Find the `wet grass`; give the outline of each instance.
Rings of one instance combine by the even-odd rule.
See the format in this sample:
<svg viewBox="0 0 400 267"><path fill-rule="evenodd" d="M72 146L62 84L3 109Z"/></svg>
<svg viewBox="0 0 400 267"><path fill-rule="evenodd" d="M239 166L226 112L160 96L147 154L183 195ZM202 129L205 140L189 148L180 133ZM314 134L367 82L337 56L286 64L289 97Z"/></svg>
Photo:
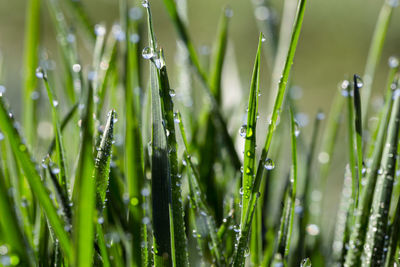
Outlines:
<svg viewBox="0 0 400 267"><path fill-rule="evenodd" d="M253 72L242 103L247 106L243 123L235 116L229 115L223 104L225 97L222 82L227 64L235 66L236 62L228 58L229 24L241 12L223 8L212 54L200 54L187 26L186 1L163 0L165 11L176 28L179 56L175 62L166 62L162 44L157 41L157 25L153 25L151 1L120 0L120 21L111 27L91 21L83 1L29 0L25 44L22 126L14 117L7 100L8 92L0 86L0 266L331 266L391 266L398 261L400 217L399 165L398 161L400 117L399 59L390 57L384 103L379 110L369 109L373 80L396 1L384 1L372 40L363 80L355 73L352 80L341 82L326 121L321 111L316 114L309 137L295 98L296 82L290 77L303 22L307 17L307 0L299 0L290 35L280 38L270 21L258 25L274 43L265 42L266 35L260 33L258 43L250 44L255 53ZM41 29L39 19L41 12L49 12L57 37L59 58L56 65L50 64L51 54L39 53ZM331 177L334 168L340 170L345 179L338 212L325 211L328 180L343 177ZM262 76L275 77L280 65L281 79L270 88L270 107L260 102ZM264 131L258 112L267 108L272 111ZM89 48L90 63L81 62L80 46ZM341 150L346 151L341 165L332 163ZM254 8L265 5L263 10L274 9L269 4L257 3ZM346 141L338 143L340 132L346 133ZM324 216L328 216L334 227L326 226ZM261 148L256 146L260 137L266 141ZM270 74L264 65L275 66ZM37 115L43 109L49 118ZM287 16L281 26L288 28ZM176 65L180 66L179 71L169 71ZM232 130L232 125L243 125L238 129ZM264 59L264 54L274 58Z"/></svg>

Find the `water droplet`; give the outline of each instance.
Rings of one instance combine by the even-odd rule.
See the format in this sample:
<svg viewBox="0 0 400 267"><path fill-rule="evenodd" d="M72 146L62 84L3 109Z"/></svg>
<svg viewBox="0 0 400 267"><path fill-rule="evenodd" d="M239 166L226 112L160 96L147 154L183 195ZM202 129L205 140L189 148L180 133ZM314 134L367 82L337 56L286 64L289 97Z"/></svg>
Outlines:
<svg viewBox="0 0 400 267"><path fill-rule="evenodd" d="M252 173L252 172L251 168L247 167L245 173L248 175Z"/></svg>
<svg viewBox="0 0 400 267"><path fill-rule="evenodd" d="M273 170L275 168L275 164L272 159L268 158L265 160L264 167L265 169L269 170Z"/></svg>
<svg viewBox="0 0 400 267"><path fill-rule="evenodd" d="M326 152L320 152L318 156L318 160L321 164L325 164L329 162L330 158L329 154Z"/></svg>
<svg viewBox="0 0 400 267"><path fill-rule="evenodd" d="M300 126L296 120L295 123L294 133L297 138L299 136L301 131L300 130Z"/></svg>
<svg viewBox="0 0 400 267"><path fill-rule="evenodd" d="M153 49L147 46L148 47L145 47L142 51L142 55L144 59L152 59L155 55Z"/></svg>
<svg viewBox="0 0 400 267"><path fill-rule="evenodd" d="M169 95L172 97L176 96L176 94L174 90L172 89L169 90Z"/></svg>
<svg viewBox="0 0 400 267"><path fill-rule="evenodd" d="M253 136L253 132L252 127L249 127L247 131L246 137L249 138Z"/></svg>
<svg viewBox="0 0 400 267"><path fill-rule="evenodd" d="M129 40L130 38L130 42L135 44L139 42L140 40L140 36L136 33L132 34L131 33Z"/></svg>
<svg viewBox="0 0 400 267"><path fill-rule="evenodd" d="M59 102L57 100L53 100L53 106L56 107L58 106Z"/></svg>
<svg viewBox="0 0 400 267"><path fill-rule="evenodd" d="M36 77L40 79L44 79L45 78L45 74L43 69L40 67L39 66L36 70Z"/></svg>
<svg viewBox="0 0 400 267"><path fill-rule="evenodd" d="M392 7L397 7L399 4L399 0L387 0L387 4Z"/></svg>
<svg viewBox="0 0 400 267"><path fill-rule="evenodd" d="M58 174L60 171L60 169L58 168L53 168L52 171L53 174Z"/></svg>
<svg viewBox="0 0 400 267"><path fill-rule="evenodd" d="M2 85L0 85L0 96L2 96L6 91L6 87Z"/></svg>
<svg viewBox="0 0 400 267"><path fill-rule="evenodd" d="M306 230L309 235L314 236L318 235L320 231L318 225L314 224L309 224L308 226L307 224Z"/></svg>
<svg viewBox="0 0 400 267"><path fill-rule="evenodd" d="M130 201L130 204L133 206L137 206L139 203L139 199L135 197L132 197Z"/></svg>
<svg viewBox="0 0 400 267"><path fill-rule="evenodd" d="M146 8L149 8L149 1L147 0L143 0L142 2L142 6Z"/></svg>
<svg viewBox="0 0 400 267"><path fill-rule="evenodd" d="M266 20L270 17L270 13L269 9L265 6L261 5L261 6L256 7L254 11L255 18L262 21Z"/></svg>
<svg viewBox="0 0 400 267"><path fill-rule="evenodd" d="M129 18L132 20L137 20L141 19L142 15L142 11L141 9L137 7L134 7L129 10Z"/></svg>
<svg viewBox="0 0 400 267"><path fill-rule="evenodd" d="M104 218L103 217L99 217L97 221L99 224L103 224L104 222Z"/></svg>
<svg viewBox="0 0 400 267"><path fill-rule="evenodd" d="M245 167L241 166L240 171L242 174L244 172L244 168Z"/></svg>
<svg viewBox="0 0 400 267"><path fill-rule="evenodd" d="M389 56L388 63L389 67L392 68L397 68L399 65L399 59L397 57L391 56L390 58Z"/></svg>
<svg viewBox="0 0 400 267"><path fill-rule="evenodd" d="M319 120L324 120L325 118L325 113L321 112L318 112L316 118Z"/></svg>
<svg viewBox="0 0 400 267"><path fill-rule="evenodd" d="M364 83L361 78L362 77L360 77L357 75L355 75L356 79L356 84L358 88L362 88L364 84Z"/></svg>
<svg viewBox="0 0 400 267"><path fill-rule="evenodd" d="M242 137L246 137L247 125L246 126L245 124L241 126L239 130L239 135Z"/></svg>
<svg viewBox="0 0 400 267"><path fill-rule="evenodd" d="M96 36L104 36L106 32L106 30L105 26L100 24L96 24L95 27L95 32Z"/></svg>
<svg viewBox="0 0 400 267"><path fill-rule="evenodd" d="M253 154L252 153L249 149L246 153L247 158L248 157L252 157Z"/></svg>
<svg viewBox="0 0 400 267"><path fill-rule="evenodd" d="M168 137L170 134L170 132L167 128L166 130L166 136Z"/></svg>
<svg viewBox="0 0 400 267"><path fill-rule="evenodd" d="M77 73L81 71L81 65L79 64L73 64L72 69L75 73Z"/></svg>
<svg viewBox="0 0 400 267"><path fill-rule="evenodd" d="M266 40L266 38L264 34L262 34L261 42L265 42Z"/></svg>
<svg viewBox="0 0 400 267"><path fill-rule="evenodd" d="M244 191L243 187L241 187L239 191L239 194L242 195L243 195Z"/></svg>
<svg viewBox="0 0 400 267"><path fill-rule="evenodd" d="M4 140L4 136L2 132L0 132L0 141Z"/></svg>
<svg viewBox="0 0 400 267"><path fill-rule="evenodd" d="M180 121L179 116L177 112L176 111L173 115L174 121L176 123L180 123Z"/></svg>

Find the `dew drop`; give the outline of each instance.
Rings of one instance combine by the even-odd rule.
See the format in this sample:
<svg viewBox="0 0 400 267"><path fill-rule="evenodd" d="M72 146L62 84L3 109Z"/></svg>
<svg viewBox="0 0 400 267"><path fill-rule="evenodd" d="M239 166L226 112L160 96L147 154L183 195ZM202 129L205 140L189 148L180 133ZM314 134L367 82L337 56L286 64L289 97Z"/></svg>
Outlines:
<svg viewBox="0 0 400 267"><path fill-rule="evenodd" d="M242 195L243 195L244 191L243 187L242 186L239 190L239 194Z"/></svg>
<svg viewBox="0 0 400 267"><path fill-rule="evenodd" d="M79 64L73 64L72 69L75 73L77 73L81 71L81 65Z"/></svg>
<svg viewBox="0 0 400 267"><path fill-rule="evenodd" d="M264 34L262 34L261 42L265 42L266 40L266 38Z"/></svg>
<svg viewBox="0 0 400 267"><path fill-rule="evenodd" d="M325 119L325 113L321 112L318 112L316 117L319 121L320 119L320 121Z"/></svg>
<svg viewBox="0 0 400 267"><path fill-rule="evenodd" d="M104 222L104 218L103 217L99 217L97 221L99 224L103 224Z"/></svg>
<svg viewBox="0 0 400 267"><path fill-rule="evenodd" d="M309 224L308 226L307 224L306 230L309 235L314 236L318 235L320 231L318 225L314 224Z"/></svg>
<svg viewBox="0 0 400 267"><path fill-rule="evenodd" d="M247 132L246 137L249 138L253 136L253 132L252 127L249 127Z"/></svg>
<svg viewBox="0 0 400 267"><path fill-rule="evenodd" d="M301 131L300 130L300 126L296 120L295 122L294 133L297 138L299 136Z"/></svg>
<svg viewBox="0 0 400 267"><path fill-rule="evenodd" d="M98 24L96 25L95 26L95 32L96 36L104 36L106 32L106 29L104 25Z"/></svg>
<svg viewBox="0 0 400 267"><path fill-rule="evenodd" d="M142 2L142 6L146 8L149 8L149 1L147 0L143 0Z"/></svg>
<svg viewBox="0 0 400 267"><path fill-rule="evenodd" d="M397 57L391 56L390 58L389 56L388 63L389 67L392 68L397 68L399 65L399 59Z"/></svg>
<svg viewBox="0 0 400 267"><path fill-rule="evenodd" d="M269 170L273 170L275 168L275 164L272 159L268 158L265 160L264 167L265 169Z"/></svg>
<svg viewBox="0 0 400 267"><path fill-rule="evenodd" d="M148 47L145 47L142 51L142 55L144 59L150 59L154 57L155 55L153 49L147 46Z"/></svg>
<svg viewBox="0 0 400 267"><path fill-rule="evenodd" d="M57 100L53 100L53 106L56 107L60 104L59 103Z"/></svg>
<svg viewBox="0 0 400 267"><path fill-rule="evenodd" d="M44 79L45 78L45 74L42 68L40 67L39 66L36 70L36 77L40 79Z"/></svg>
<svg viewBox="0 0 400 267"><path fill-rule="evenodd" d="M6 91L6 87L2 85L0 85L0 96L2 96Z"/></svg>
<svg viewBox="0 0 400 267"><path fill-rule="evenodd" d="M356 84L358 88L362 88L364 84L364 83L361 78L361 76L360 78L357 74L356 76Z"/></svg>
<svg viewBox="0 0 400 267"><path fill-rule="evenodd" d="M239 130L239 135L242 137L246 137L247 125L246 126L245 124L241 126Z"/></svg>
<svg viewBox="0 0 400 267"><path fill-rule="evenodd" d="M174 121L176 123L180 123L179 115L176 111L173 115Z"/></svg>

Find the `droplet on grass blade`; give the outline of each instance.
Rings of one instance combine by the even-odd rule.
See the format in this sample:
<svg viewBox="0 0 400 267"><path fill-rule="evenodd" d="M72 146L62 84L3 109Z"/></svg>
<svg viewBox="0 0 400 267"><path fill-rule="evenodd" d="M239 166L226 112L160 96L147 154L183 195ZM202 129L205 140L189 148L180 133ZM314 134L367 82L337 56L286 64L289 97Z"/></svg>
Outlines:
<svg viewBox="0 0 400 267"><path fill-rule="evenodd" d="M79 64L75 64L72 66L72 70L76 73L80 72L81 70L81 65Z"/></svg>
<svg viewBox="0 0 400 267"><path fill-rule="evenodd" d="M264 168L267 170L273 170L275 168L275 164L273 160L269 158L267 158L264 163Z"/></svg>
<svg viewBox="0 0 400 267"><path fill-rule="evenodd" d="M100 24L96 24L95 27L95 35L98 36L104 36L106 32L106 30L105 26Z"/></svg>
<svg viewBox="0 0 400 267"><path fill-rule="evenodd" d="M239 135L242 137L246 137L247 125L246 126L245 124L241 126L239 130Z"/></svg>
<svg viewBox="0 0 400 267"><path fill-rule="evenodd" d="M148 47L146 47L142 50L142 54L143 58L148 59L150 59L154 57L155 55L153 49L147 46Z"/></svg>
<svg viewBox="0 0 400 267"><path fill-rule="evenodd" d="M295 126L294 133L297 138L299 136L301 131L300 130L300 126L296 120L295 122Z"/></svg>
<svg viewBox="0 0 400 267"><path fill-rule="evenodd" d="M176 95L175 91L172 89L169 90L169 94L171 97L175 97Z"/></svg>
<svg viewBox="0 0 400 267"><path fill-rule="evenodd" d="M143 0L142 2L142 6L146 8L149 8L149 1L147 0Z"/></svg>
<svg viewBox="0 0 400 267"><path fill-rule="evenodd" d="M362 88L364 84L364 83L360 76L356 75L355 74L356 85L358 88Z"/></svg>
<svg viewBox="0 0 400 267"><path fill-rule="evenodd" d="M261 42L265 42L266 40L266 38L264 34L262 34L262 37Z"/></svg>
<svg viewBox="0 0 400 267"><path fill-rule="evenodd" d="M36 77L40 79L44 79L45 78L45 74L44 70L40 67L39 66L36 70Z"/></svg>

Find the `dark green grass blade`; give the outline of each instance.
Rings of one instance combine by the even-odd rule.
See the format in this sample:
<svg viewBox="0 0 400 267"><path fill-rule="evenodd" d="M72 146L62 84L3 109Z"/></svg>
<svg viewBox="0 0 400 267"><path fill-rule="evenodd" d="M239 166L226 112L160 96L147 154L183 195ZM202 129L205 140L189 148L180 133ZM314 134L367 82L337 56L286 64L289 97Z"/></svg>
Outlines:
<svg viewBox="0 0 400 267"><path fill-rule="evenodd" d="M129 18L129 6L127 1L121 1L121 14L125 27L125 69L124 77L125 81L125 116L126 120L125 129L125 173L129 197L131 201L130 210L130 231L134 237L132 241L132 252L133 264L138 267L146 264L148 244L142 248L142 241L146 242L145 237L147 232L146 225L142 223L144 215L143 200L141 193L145 181L142 136L140 125L141 114L139 93L134 93L140 86L141 79L140 74L140 66L139 62L140 56L138 43L134 43L130 41L130 37L138 31L138 21L134 21Z"/></svg>
<svg viewBox="0 0 400 267"><path fill-rule="evenodd" d="M381 163L381 168L376 183L371 211L363 254L362 259L362 264L365 265L379 266L384 264L384 257L386 252L384 252L385 238L387 234L388 215L389 211L394 179L395 175L396 157L400 124L400 102L399 91L395 91L394 96L395 98L388 126L388 133Z"/></svg>
<svg viewBox="0 0 400 267"><path fill-rule="evenodd" d="M359 195L361 191L361 184L363 164L362 138L363 137L362 132L362 113L361 102L360 89L362 86L361 79L358 75L354 75L353 79L354 87L354 107L355 113L354 122L354 126L356 138L357 172L357 183L356 204L359 200ZM357 208L357 203L356 206Z"/></svg>
<svg viewBox="0 0 400 267"><path fill-rule="evenodd" d="M61 129L59 121L58 100L55 99L54 93L48 82L47 75L40 67L37 71L43 79L47 93L51 110L53 127L55 134L56 161L58 165L59 171L59 183L64 195L68 195L67 183L66 176L66 168L65 161L66 163L64 148L63 141L61 133Z"/></svg>
<svg viewBox="0 0 400 267"><path fill-rule="evenodd" d="M36 169L36 164L32 161L31 156L17 129L14 127L15 121L11 118L4 102L3 97L0 97L0 128L8 138L12 149L15 155L19 161L31 188L44 211L59 241L65 256L68 260L72 261L73 255L71 242L64 228L64 224L60 219L57 213L57 211L49 197L47 190L42 183L41 178Z"/></svg>
<svg viewBox="0 0 400 267"><path fill-rule="evenodd" d="M106 124L99 148L98 149L97 156L95 162L94 174L94 178L96 182L96 207L99 212L100 217L105 204L106 194L108 189L110 168L111 157L112 153L111 152L113 140L114 123L116 120L116 115L115 110L111 110L108 115L108 119Z"/></svg>
<svg viewBox="0 0 400 267"><path fill-rule="evenodd" d="M5 178L2 171L0 169L0 218L1 216L0 225L3 233L2 238L10 247L11 251L19 256L21 264L25 264L27 266L35 266L35 261L33 257L33 250L25 239L22 229L21 229L18 221L17 216L13 208L14 204L13 200L10 198L8 193L9 191L5 183Z"/></svg>
<svg viewBox="0 0 400 267"><path fill-rule="evenodd" d="M389 90L386 97L386 102L384 114L376 141L371 164L367 169L366 178L366 184L363 189L357 214L354 227L350 237L350 247L346 259L346 264L349 266L355 266L360 264L360 259L364 243L367 228L364 226L368 224L373 195L381 162L387 131L388 124L390 119L393 102L393 92Z"/></svg>
<svg viewBox="0 0 400 267"><path fill-rule="evenodd" d="M236 254L232 264L235 266L242 266L244 259L244 252L247 246L247 241L253 214L257 202L259 189L265 166L274 131L277 123L277 119L281 109L291 68L300 34L306 4L307 0L299 0L295 21L293 28L290 45L282 74L282 78L280 81L277 95L270 124L268 130L266 140L258 166L255 180L253 185L249 203L249 209L247 210L246 219L241 227L242 228L239 239Z"/></svg>
<svg viewBox="0 0 400 267"><path fill-rule="evenodd" d="M37 83L35 75L35 70L38 64L38 51L40 32L40 0L29 0L27 8L27 18L25 24L25 36L24 59L24 74L23 111L23 121L28 144L33 146L36 138L36 124L37 122L36 101L31 97L36 88Z"/></svg>
<svg viewBox="0 0 400 267"><path fill-rule="evenodd" d="M187 241L185 229L183 208L182 203L182 198L181 187L182 181L178 168L178 159L177 152L178 148L176 140L173 105L172 99L170 94L171 90L168 79L167 70L165 65L163 53L161 49L160 54L160 58L162 67L159 71L160 75L160 79L161 101L162 103L165 122L165 127L167 134L167 140L169 160L171 180L172 200L172 209L174 234L173 238L175 250L175 259L177 266L188 266L188 260Z"/></svg>
<svg viewBox="0 0 400 267"><path fill-rule="evenodd" d="M211 244L209 246L214 259L213 259L220 267L223 259L220 249L221 239L222 232L221 234L217 229L215 221L211 214L204 198L205 195L204 192L200 186L199 181L200 176L192 161L188 148L189 148L184 128L182 119L180 113L176 113L176 120L178 121L181 134L184 145L185 150L184 155L186 160L188 164L188 172L189 192L191 203L191 207L194 214L201 217L205 217L206 227L211 240ZM201 236L197 239L202 239L206 237ZM201 226L197 226L198 228Z"/></svg>
<svg viewBox="0 0 400 267"><path fill-rule="evenodd" d="M375 28L368 54L367 61L365 66L364 77L364 83L365 83L363 91L364 91L362 101L363 110L362 117L363 124L366 125L367 113L372 90L372 86L375 75L376 68L380 60L383 49L384 44L388 30L394 7L396 7L396 1L385 0L380 12Z"/></svg>
<svg viewBox="0 0 400 267"><path fill-rule="evenodd" d="M93 177L94 166L93 153L93 136L94 132L93 111L93 89L91 86L91 82L89 82L89 89L87 93L87 96L81 124L81 143L79 159L75 177L73 196L75 210L73 223L74 245L76 259L75 260L75 266L89 266L92 264L93 256L94 225L95 217L95 181Z"/></svg>

